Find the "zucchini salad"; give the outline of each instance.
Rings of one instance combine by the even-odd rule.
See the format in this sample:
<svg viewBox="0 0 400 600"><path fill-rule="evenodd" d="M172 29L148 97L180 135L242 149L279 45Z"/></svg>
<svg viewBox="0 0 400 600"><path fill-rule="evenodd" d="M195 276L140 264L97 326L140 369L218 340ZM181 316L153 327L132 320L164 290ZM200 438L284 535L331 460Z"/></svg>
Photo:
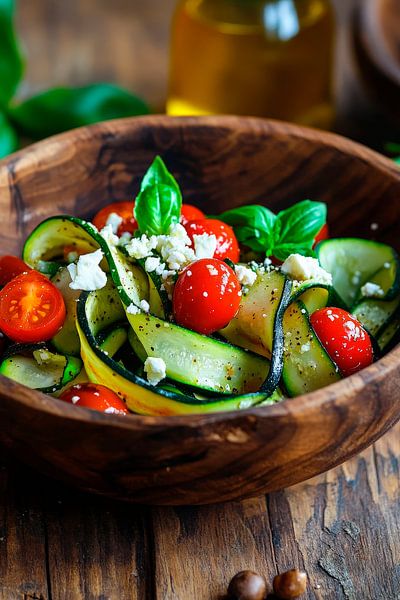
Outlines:
<svg viewBox="0 0 400 600"><path fill-rule="evenodd" d="M400 291L399 258L394 248L371 240L352 238L329 239L326 204L305 199L276 214L262 205L244 205L208 218L199 208L183 203L180 188L160 157L156 157L145 175L135 201L114 202L101 209L90 222L73 216L54 216L37 225L25 242L22 257L0 256L0 325L2 349L1 374L22 384L78 406L111 414L176 415L237 410L270 404L320 389L368 366L398 342L400 326Z"/></svg>

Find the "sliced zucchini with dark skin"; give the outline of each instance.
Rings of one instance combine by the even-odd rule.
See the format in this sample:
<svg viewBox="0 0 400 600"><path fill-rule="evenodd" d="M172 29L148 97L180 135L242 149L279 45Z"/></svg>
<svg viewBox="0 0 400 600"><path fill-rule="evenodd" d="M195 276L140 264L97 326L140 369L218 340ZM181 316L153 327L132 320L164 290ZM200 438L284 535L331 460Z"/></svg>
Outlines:
<svg viewBox="0 0 400 600"><path fill-rule="evenodd" d="M381 352L387 352L397 344L400 340L400 307L392 316L387 322L380 330L377 334L376 339L379 348Z"/></svg>
<svg viewBox="0 0 400 600"><path fill-rule="evenodd" d="M82 368L83 364L80 358L51 353L43 344L31 345L25 345L19 344L13 346L9 349L6 357L2 362L0 366L0 374L5 376L32 389L38 390L47 393L53 393L62 388L75 379L79 374Z"/></svg>
<svg viewBox="0 0 400 600"><path fill-rule="evenodd" d="M283 321L285 340L285 344L282 379L288 395L292 397L311 392L324 387L341 379L338 367L334 364L317 337L310 323L308 312L303 303L298 301L291 304L285 313Z"/></svg>
<svg viewBox="0 0 400 600"><path fill-rule="evenodd" d="M321 284L314 284L306 288L302 288L296 293L292 295L293 301L301 301L305 306L309 314L313 314L317 310L324 308L329 304L330 300L331 290L330 286L326 286Z"/></svg>
<svg viewBox="0 0 400 600"><path fill-rule="evenodd" d="M79 218L70 216L56 216L45 220L36 227L26 240L23 251L23 260L33 268L38 268L40 261L52 261L63 258L64 246L74 246L82 253L89 253L101 248L104 254L105 262L104 268L107 267L123 301L127 305L132 303L139 307L141 299L148 299L148 281L147 276L138 265L132 264L120 249L100 234L93 225Z"/></svg>
<svg viewBox="0 0 400 600"><path fill-rule="evenodd" d="M104 327L109 327L114 322L120 321L120 315L115 316L115 310L109 310L108 294L117 292L109 289L108 291L100 290L91 293L83 292L78 303L78 322L77 327L81 342L81 353L89 379L100 384L110 387L124 399L131 411L141 414L154 415L171 415L211 413L249 408L267 400L271 394L259 392L238 396L216 396L201 400L196 398L192 395L177 394L158 386L152 386L144 379L138 376L102 352L97 341L96 337Z"/></svg>
<svg viewBox="0 0 400 600"><path fill-rule="evenodd" d="M373 337L378 338L381 332L392 319L400 305L400 295L392 301L370 299L366 299L362 301L353 309L352 314Z"/></svg>
<svg viewBox="0 0 400 600"><path fill-rule="evenodd" d="M248 293L242 297L238 313L225 328L218 332L230 342L251 350L270 359L273 354L273 346L277 339L276 326L282 318L283 313L291 300L292 283L279 271L274 270L258 275L256 281L249 289Z"/></svg>
<svg viewBox="0 0 400 600"><path fill-rule="evenodd" d="M107 355L113 358L117 353L124 345L128 339L128 334L126 326L118 326L112 328L106 335L102 336L101 335L102 339L98 341L100 349Z"/></svg>
<svg viewBox="0 0 400 600"><path fill-rule="evenodd" d="M333 286L345 307L350 308L359 301L361 293L361 287L368 282L375 283L383 286L384 300L392 300L400 293L400 277L399 258L395 250L388 245L369 240L354 238L328 239L319 243L316 249L317 256L321 266L333 276ZM386 272L380 271L386 268Z"/></svg>
<svg viewBox="0 0 400 600"><path fill-rule="evenodd" d="M150 306L150 313L162 319L169 317L172 313L172 302L169 300L167 292L163 286L163 278L154 271L147 274L149 282L149 288L148 299ZM139 259L138 263L145 273L145 259Z"/></svg>
<svg viewBox="0 0 400 600"><path fill-rule="evenodd" d="M80 343L78 334L76 328L76 311L77 301L80 295L80 291L71 289L69 286L71 279L70 274L67 267L61 267L56 274L51 280L54 285L59 289L63 296L66 308L66 318L62 328L51 340L57 351L61 353L75 356L79 356L80 352Z"/></svg>
<svg viewBox="0 0 400 600"><path fill-rule="evenodd" d="M144 363L147 357L146 351L140 341L134 330L130 327L129 330L128 335L128 339L133 351L142 363Z"/></svg>

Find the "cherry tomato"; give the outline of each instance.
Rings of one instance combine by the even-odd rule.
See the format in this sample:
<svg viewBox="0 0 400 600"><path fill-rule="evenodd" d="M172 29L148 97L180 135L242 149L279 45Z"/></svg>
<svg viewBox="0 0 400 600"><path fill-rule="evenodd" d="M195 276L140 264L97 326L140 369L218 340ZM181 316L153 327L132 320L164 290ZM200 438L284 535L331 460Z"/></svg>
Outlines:
<svg viewBox="0 0 400 600"><path fill-rule="evenodd" d="M123 220L119 227L117 232L119 236L126 232L133 233L139 228L133 213L135 204L133 201L121 201L119 202L115 202L108 205L101 209L95 216L92 221L99 231L105 226L111 213L114 213L121 217Z"/></svg>
<svg viewBox="0 0 400 600"><path fill-rule="evenodd" d="M120 397L115 393L105 386L93 383L74 384L60 395L60 399L75 405L88 408L109 414L113 414L124 415L129 414L129 411Z"/></svg>
<svg viewBox="0 0 400 600"><path fill-rule="evenodd" d="M336 363L342 374L346 377L370 365L373 361L373 350L370 337L358 320L345 310L334 307L329 307L318 310L312 314L310 318L313 329L332 360Z"/></svg>
<svg viewBox="0 0 400 600"><path fill-rule="evenodd" d="M180 221L182 225L186 225L189 221L202 219L206 218L205 214L198 208L192 205L188 204L182 204L181 214Z"/></svg>
<svg viewBox="0 0 400 600"><path fill-rule="evenodd" d="M63 325L66 315L65 305L62 294L47 278L35 271L31 270L12 279L0 292L0 330L14 341L24 343L32 343L51 339Z"/></svg>
<svg viewBox="0 0 400 600"><path fill-rule="evenodd" d="M0 256L0 286L4 286L6 284L12 279L17 276L23 273L31 270L31 268L23 261L19 258L15 256L11 255Z"/></svg>
<svg viewBox="0 0 400 600"><path fill-rule="evenodd" d="M219 259L199 259L185 268L179 276L174 288L173 299L173 312L176 322L180 325L206 335L225 327L238 311L241 298L241 286L235 273L231 268Z"/></svg>
<svg viewBox="0 0 400 600"><path fill-rule="evenodd" d="M215 234L217 241L217 246L214 258L218 258L222 260L229 259L236 264L239 261L240 253L239 245L233 230L230 226L217 219L201 219L191 221L184 225L188 235L193 243L193 236L206 233L210 235Z"/></svg>
<svg viewBox="0 0 400 600"><path fill-rule="evenodd" d="M325 222L325 224L321 229L315 238L314 244L313 248L314 247L320 242L329 238L329 231L328 226Z"/></svg>

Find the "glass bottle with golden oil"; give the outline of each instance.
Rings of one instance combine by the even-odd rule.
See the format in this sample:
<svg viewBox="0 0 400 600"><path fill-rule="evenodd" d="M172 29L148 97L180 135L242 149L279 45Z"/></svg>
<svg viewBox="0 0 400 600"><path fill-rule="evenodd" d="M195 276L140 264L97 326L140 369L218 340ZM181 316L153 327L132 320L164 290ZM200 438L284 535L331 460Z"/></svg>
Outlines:
<svg viewBox="0 0 400 600"><path fill-rule="evenodd" d="M172 26L169 90L167 104L167 113L174 115L232 114L270 117L328 129L333 121L332 75L334 36L334 14L329 0L181 0L177 7Z"/></svg>

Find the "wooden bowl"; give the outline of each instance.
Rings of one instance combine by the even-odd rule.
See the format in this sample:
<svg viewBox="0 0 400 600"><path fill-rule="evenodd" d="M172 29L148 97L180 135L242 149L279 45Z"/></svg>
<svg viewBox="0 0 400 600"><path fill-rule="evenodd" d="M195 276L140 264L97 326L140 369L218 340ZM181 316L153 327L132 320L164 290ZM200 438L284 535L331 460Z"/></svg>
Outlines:
<svg viewBox="0 0 400 600"><path fill-rule="evenodd" d="M244 498L290 486L333 467L370 445L400 418L400 347L358 374L319 391L272 406L216 415L155 418L132 415L126 418L87 411L36 392L0 377L1 440L28 463L81 489L139 503L164 504L204 504ZM374 237L399 247L400 199L400 172L392 162L354 143L335 136L282 123L248 118L222 117L176 119L162 116L114 121L66 133L30 147L0 163L0 248L2 253L17 252L31 229L45 217L65 212L88 217L109 201L135 197L140 180L155 154L160 153L181 184L186 202L196 203L211 213L246 203L263 203L276 210L308 197L328 203L332 234Z"/></svg>

